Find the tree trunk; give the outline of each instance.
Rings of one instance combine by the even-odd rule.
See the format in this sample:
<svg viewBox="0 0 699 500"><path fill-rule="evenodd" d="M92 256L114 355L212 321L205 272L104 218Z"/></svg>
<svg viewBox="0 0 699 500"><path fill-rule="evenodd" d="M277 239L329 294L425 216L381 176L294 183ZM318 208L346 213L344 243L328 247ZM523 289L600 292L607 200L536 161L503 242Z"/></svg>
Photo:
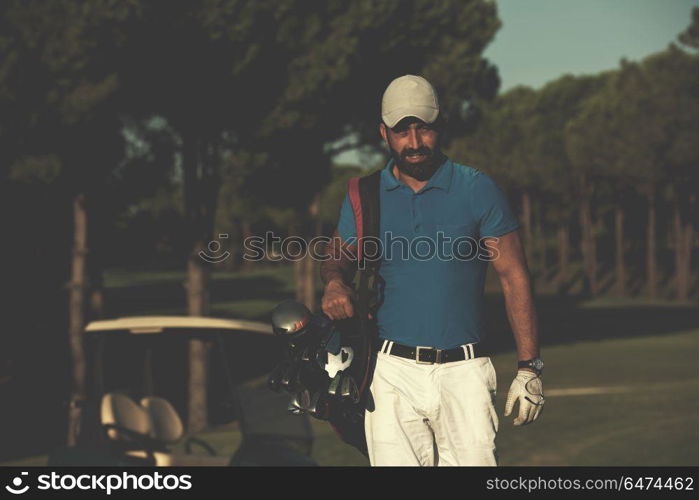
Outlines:
<svg viewBox="0 0 699 500"><path fill-rule="evenodd" d="M692 277L692 252L694 248L694 240L695 236L694 229L694 220L693 216L695 212L696 202L696 194L690 194L690 199L688 216L685 223L685 237L684 242L685 254L683 262L686 270L685 274L687 277L687 291L684 301L688 298L690 284Z"/></svg>
<svg viewBox="0 0 699 500"><path fill-rule="evenodd" d="M218 266L223 270L227 272L233 272L239 270L241 266L241 258L244 253L244 249L242 235L238 221L234 219L227 228L227 232L222 232L217 226L214 234L218 235L218 242L221 246L218 248L222 258ZM224 258L225 253L228 253L228 256Z"/></svg>
<svg viewBox="0 0 699 500"><path fill-rule="evenodd" d="M220 182L216 176L214 166L217 159L217 150L213 145L205 141L190 129L183 136L184 197L189 237L192 249L187 261L186 294L189 315L198 316L205 316L209 314L209 298L210 264L199 255L200 252L209 253L208 244L212 242L216 203ZM195 433L205 428L208 424L207 397L208 346L202 340L192 339L189 346L188 408L187 424L189 433Z"/></svg>
<svg viewBox="0 0 699 500"><path fill-rule="evenodd" d="M674 222L675 244L676 293L677 300L684 301L688 299L691 279L691 255L693 247L694 234L694 230L692 222L692 217L695 201L695 195L690 195L689 208L687 212L687 216L683 218L680 209L679 204L675 204Z"/></svg>
<svg viewBox="0 0 699 500"><path fill-rule="evenodd" d="M199 254L200 251L206 252L208 242L198 241L188 260L187 269L187 281L186 285L187 293L188 314L194 316L207 316L209 313L209 291L208 289L210 274L208 267Z"/></svg>
<svg viewBox="0 0 699 500"><path fill-rule="evenodd" d="M593 229L593 225L589 192L589 187L585 178L583 176L581 184L582 197L580 205L580 220L582 237L581 248L583 256L583 265L586 278L586 287L592 295L596 294L598 289L597 285L596 254L596 244Z"/></svg>
<svg viewBox="0 0 699 500"><path fill-rule="evenodd" d="M190 433L197 433L206 427L208 421L207 408L207 347L204 341L197 339L191 339L189 346L189 369L188 392L189 396L188 419L188 429ZM187 266L187 281L186 285L187 293L188 314L192 316L207 316L209 312L209 270L199 255L199 251L207 251L207 243L200 240L190 256Z"/></svg>
<svg viewBox="0 0 699 500"><path fill-rule="evenodd" d="M522 194L522 207L524 231L524 247L527 258L532 259L532 246L533 241L532 234L532 215L531 198L528 191L524 191Z"/></svg>
<svg viewBox="0 0 699 500"><path fill-rule="evenodd" d="M315 299L316 288L315 283L315 261L309 253L303 260L303 269L304 291L303 289L304 298L303 303L312 311L316 310L315 304L316 300Z"/></svg>
<svg viewBox="0 0 699 500"><path fill-rule="evenodd" d="M692 251L694 247L694 228L690 219L685 222L684 254L683 265L685 270L684 275L686 278L686 286L682 291L681 300L687 300L689 293L690 283L692 276L692 269L691 265L692 255Z"/></svg>
<svg viewBox="0 0 699 500"><path fill-rule="evenodd" d="M295 293L295 297L296 301L300 302L305 304L305 287L306 283L304 279L303 280L304 275L305 259L300 258L293 261L294 273Z"/></svg>
<svg viewBox="0 0 699 500"><path fill-rule="evenodd" d="M67 442L69 446L75 446L80 429L82 412L82 404L86 397L86 366L83 339L85 316L86 281L87 231L87 215L85 203L85 195L81 193L74 198L73 208L74 218L74 241L72 255L71 280L68 285L69 291L69 339L71 359L71 395L69 403Z"/></svg>
<svg viewBox="0 0 699 500"><path fill-rule="evenodd" d="M90 281L91 285L89 305L90 303L89 312L89 317L93 320L104 318L104 285L103 270L100 268L94 270L91 274Z"/></svg>
<svg viewBox="0 0 699 500"><path fill-rule="evenodd" d="M684 254L684 240L685 232L683 226L679 201L675 200L673 208L673 237L675 264L675 288L677 300L685 300L686 296L683 297L683 292L686 294L687 284L687 276L683 276L684 266L683 262Z"/></svg>
<svg viewBox="0 0 699 500"><path fill-rule="evenodd" d="M303 302L311 311L315 311L316 293L316 262L312 254L310 245L304 259L303 274L304 287L303 294L304 298ZM312 243L312 239L319 235L320 227L320 195L318 192L309 206L309 239L307 243Z"/></svg>
<svg viewBox="0 0 699 500"><path fill-rule="evenodd" d="M618 205L615 209L615 243L616 277L616 291L618 296L626 296L626 278L625 267L624 244L624 208Z"/></svg>
<svg viewBox="0 0 699 500"><path fill-rule="evenodd" d="M557 286L560 294L565 288L568 277L569 253L569 231L567 221L560 223L558 230L558 252L559 272L557 278Z"/></svg>
<svg viewBox="0 0 699 500"><path fill-rule="evenodd" d="M542 285L546 283L547 272L546 245L543 227L543 203L540 202L537 207L536 224L536 241L537 243L539 275L542 281Z"/></svg>
<svg viewBox="0 0 699 500"><path fill-rule="evenodd" d="M294 277L295 295L295 300L305 304L305 292L306 282L304 278L305 274L304 270L305 266L304 257L295 254L296 244L294 245L289 246L294 249L294 260L292 261ZM304 230L299 230L299 227L303 228L305 224L297 222L290 224L288 230L288 237L300 238Z"/></svg>
<svg viewBox="0 0 699 500"><path fill-rule="evenodd" d="M99 189L95 189L89 197L88 204L89 217L87 231L87 244L89 248L89 255L86 256L87 276L89 294L88 301L87 322L104 318L105 312L104 285L104 268L103 264L104 252L104 233L105 211L102 202L103 194Z"/></svg>
<svg viewBox="0 0 699 500"><path fill-rule="evenodd" d="M657 296L657 281L656 258L656 220L655 189L653 186L648 198L648 218L646 235L647 239L646 246L646 267L647 291L649 299L655 299Z"/></svg>
<svg viewBox="0 0 699 500"><path fill-rule="evenodd" d="M243 241L253 236L252 232L251 223L247 220L241 220L241 227L242 237ZM243 259L242 269L244 272L251 271L255 265L255 261L251 259Z"/></svg>
<svg viewBox="0 0 699 500"><path fill-rule="evenodd" d="M104 318L105 311L104 288L104 270L101 258L102 258L101 245L93 239L96 231L91 230L90 238L93 243L90 246L90 254L87 259L89 290L89 306L88 317L90 321ZM91 219L96 217L95 210L90 210Z"/></svg>

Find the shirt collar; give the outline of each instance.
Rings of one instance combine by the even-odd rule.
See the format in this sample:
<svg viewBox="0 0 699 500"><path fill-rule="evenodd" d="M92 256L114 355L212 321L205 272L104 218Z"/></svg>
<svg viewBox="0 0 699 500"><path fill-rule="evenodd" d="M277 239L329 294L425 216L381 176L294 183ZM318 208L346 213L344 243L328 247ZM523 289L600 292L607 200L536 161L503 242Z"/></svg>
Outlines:
<svg viewBox="0 0 699 500"><path fill-rule="evenodd" d="M382 172L382 182L385 190L389 191L398 188L402 183L395 178L393 174L392 169L394 165L394 160L391 158Z"/></svg>
<svg viewBox="0 0 699 500"><path fill-rule="evenodd" d="M419 192L422 192L432 188L437 188L442 189L448 192L451 184L453 173L453 162L447 157L442 164L433 175L428 182ZM382 181L384 189L388 191L395 189L404 184L395 178L392 171L395 161L391 158L388 162L382 173Z"/></svg>

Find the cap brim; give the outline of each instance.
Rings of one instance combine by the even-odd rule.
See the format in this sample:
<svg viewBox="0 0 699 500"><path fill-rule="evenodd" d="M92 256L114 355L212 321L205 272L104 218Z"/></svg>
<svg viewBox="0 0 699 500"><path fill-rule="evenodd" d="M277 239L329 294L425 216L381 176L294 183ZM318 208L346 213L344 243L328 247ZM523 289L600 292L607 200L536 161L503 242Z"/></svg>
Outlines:
<svg viewBox="0 0 699 500"><path fill-rule="evenodd" d="M439 114L439 110L430 106L412 106L408 108L400 108L389 113L381 115L384 122L389 128L394 128L402 119L409 117L415 117L429 124L434 122L437 118Z"/></svg>

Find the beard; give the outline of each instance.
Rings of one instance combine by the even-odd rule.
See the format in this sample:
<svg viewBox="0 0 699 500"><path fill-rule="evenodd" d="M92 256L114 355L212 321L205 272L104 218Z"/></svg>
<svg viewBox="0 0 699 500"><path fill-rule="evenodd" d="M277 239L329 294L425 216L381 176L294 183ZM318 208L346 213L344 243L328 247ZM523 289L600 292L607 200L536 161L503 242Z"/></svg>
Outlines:
<svg viewBox="0 0 699 500"><path fill-rule="evenodd" d="M391 154L398 169L403 174L409 176L419 181L424 181L429 180L443 162L444 156L439 149L432 150L424 145L416 149L406 148L399 152L395 150L390 146ZM423 160L419 162L410 162L405 159L409 156L414 154L421 154L425 156Z"/></svg>

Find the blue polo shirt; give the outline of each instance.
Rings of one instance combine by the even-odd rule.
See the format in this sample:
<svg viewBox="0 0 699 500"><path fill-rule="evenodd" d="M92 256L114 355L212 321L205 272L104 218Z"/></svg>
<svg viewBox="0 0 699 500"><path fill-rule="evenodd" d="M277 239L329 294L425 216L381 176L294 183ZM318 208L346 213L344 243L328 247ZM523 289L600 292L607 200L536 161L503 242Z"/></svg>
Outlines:
<svg viewBox="0 0 699 500"><path fill-rule="evenodd" d="M379 278L380 305L377 316L380 337L411 346L426 346L447 349L463 344L479 342L484 334L483 319L483 294L489 253L480 238L501 236L519 228L518 222L509 207L504 195L489 176L476 169L458 164L447 159L418 193L395 178L392 172L393 160L389 161L381 173L380 186L380 233L383 244ZM343 241L356 241L355 221L350 202L347 195L342 206L337 230Z"/></svg>

